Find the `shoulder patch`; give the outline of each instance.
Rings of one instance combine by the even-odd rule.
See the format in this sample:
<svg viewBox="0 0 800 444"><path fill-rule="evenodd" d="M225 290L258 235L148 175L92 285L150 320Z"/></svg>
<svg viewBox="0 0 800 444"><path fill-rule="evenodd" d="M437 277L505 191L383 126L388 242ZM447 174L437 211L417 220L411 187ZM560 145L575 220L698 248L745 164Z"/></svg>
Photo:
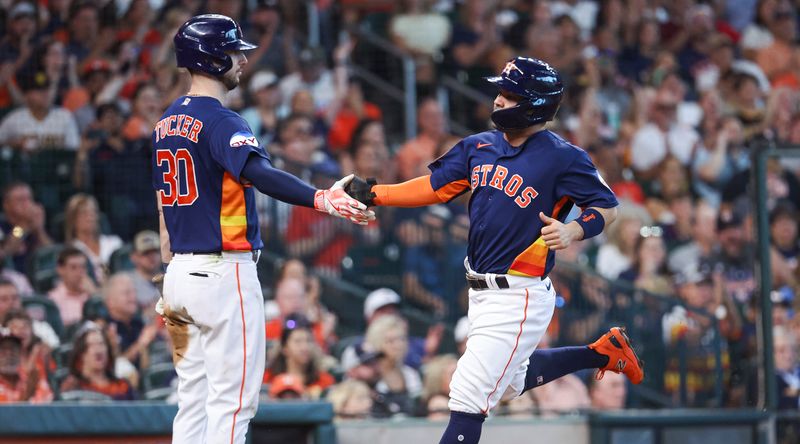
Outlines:
<svg viewBox="0 0 800 444"><path fill-rule="evenodd" d="M255 147L259 146L258 142L256 138L253 134L244 131L240 131L235 133L230 139L229 143L231 148L236 148L241 147L245 145L249 145Z"/></svg>

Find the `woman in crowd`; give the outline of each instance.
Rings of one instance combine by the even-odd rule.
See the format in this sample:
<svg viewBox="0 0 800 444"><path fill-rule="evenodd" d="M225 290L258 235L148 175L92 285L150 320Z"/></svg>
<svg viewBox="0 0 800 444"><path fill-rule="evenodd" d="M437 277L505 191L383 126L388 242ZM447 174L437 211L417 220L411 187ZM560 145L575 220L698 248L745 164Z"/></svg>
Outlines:
<svg viewBox="0 0 800 444"><path fill-rule="evenodd" d="M286 373L299 377L305 388L304 397L311 399L318 399L325 390L334 383L334 378L328 373L322 369L318 362L316 346L310 324L303 315L287 316L281 335L279 346L275 351L274 357L269 361L262 383L271 384L276 376Z"/></svg>
<svg viewBox="0 0 800 444"><path fill-rule="evenodd" d="M367 329L365 340L367 346L381 355L377 364L379 379L375 387L377 394L376 414L380 416L409 415L413 414L414 404L422 392L422 381L416 370L404 364L404 359L408 350L408 330L406 322L397 315L386 315L380 317L372 322Z"/></svg>
<svg viewBox="0 0 800 444"><path fill-rule="evenodd" d="M606 243L599 248L596 261L596 269L599 274L608 279L616 279L620 273L629 268L635 257L635 249L640 230L643 225L649 225L653 222L647 211L639 205L629 202L621 202L617 221L609 227L607 234L608 238Z"/></svg>
<svg viewBox="0 0 800 444"><path fill-rule="evenodd" d="M128 380L117 378L114 373L115 358L113 353L111 344L100 328L93 323L88 323L77 333L74 343L69 365L70 374L61 384L61 392L76 390L91 391L106 395L115 401L133 400L135 395Z"/></svg>
<svg viewBox="0 0 800 444"><path fill-rule="evenodd" d="M340 420L355 419L364 419L369 418L373 403L369 386L365 383L361 381L352 379L343 382L331 388L326 399L332 404L336 419Z"/></svg>
<svg viewBox="0 0 800 444"><path fill-rule="evenodd" d="M91 195L80 193L71 197L66 206L64 236L66 244L70 244L82 251L89 259L95 279L101 284L104 282L111 254L123 245L122 241L118 236L102 234L100 224L100 215L97 200Z"/></svg>

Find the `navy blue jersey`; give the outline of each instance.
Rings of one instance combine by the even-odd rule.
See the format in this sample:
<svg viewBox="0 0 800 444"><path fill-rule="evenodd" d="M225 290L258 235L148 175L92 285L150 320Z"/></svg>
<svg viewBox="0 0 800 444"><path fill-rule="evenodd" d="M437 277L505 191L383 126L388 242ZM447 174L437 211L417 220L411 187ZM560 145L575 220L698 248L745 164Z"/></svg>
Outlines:
<svg viewBox="0 0 800 444"><path fill-rule="evenodd" d="M540 211L563 222L573 206L607 208L614 208L618 203L613 193L601 178L586 152L546 129L534 134L519 148L512 147L499 131L489 131L470 136L460 141L447 153L429 165L432 172L431 183L438 196L450 199L471 188L472 194L469 204L470 225L468 255L472 269L480 273L509 274L523 276L546 276L554 265L555 253L549 250L541 236L542 223L538 215Z"/></svg>
<svg viewBox="0 0 800 444"><path fill-rule="evenodd" d="M206 253L224 251L245 251L263 248L255 204L254 188L240 181L241 172L249 156L254 154L269 159L246 123L240 116L226 108L216 99L203 96L184 96L173 102L156 125L153 135L153 184L159 195L170 240L172 253Z"/></svg>

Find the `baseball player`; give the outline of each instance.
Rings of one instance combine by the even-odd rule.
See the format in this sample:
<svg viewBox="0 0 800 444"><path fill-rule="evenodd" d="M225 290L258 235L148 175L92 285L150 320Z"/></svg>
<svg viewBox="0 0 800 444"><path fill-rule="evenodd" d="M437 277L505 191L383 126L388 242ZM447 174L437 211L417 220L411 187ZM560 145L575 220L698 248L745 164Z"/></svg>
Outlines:
<svg viewBox="0 0 800 444"><path fill-rule="evenodd" d="M296 205L304 205L364 225L375 215L343 192L343 187L353 176L345 177L328 190L316 190L289 174L272 167L268 155L244 120L221 104L224 95L239 84L239 78L247 61L244 52L256 47L242 39L241 29L231 18L221 15L201 15L192 18L180 27L174 38L177 65L188 69L192 77L190 91L171 104L156 125L153 134L153 181L161 214L162 256L169 263L163 283L163 299L158 309L164 317L173 343L173 357L179 379L178 392L179 409L173 424L173 443L244 443L248 422L255 415L265 360L265 328L262 293L256 272L256 263L262 246L254 200L254 188L277 199Z"/></svg>
<svg viewBox="0 0 800 444"><path fill-rule="evenodd" d="M469 204L470 224L468 255L464 262L470 287L468 316L470 325L465 352L460 359L450 385L450 420L440 444L466 444L479 442L482 424L487 414L500 400L514 398L529 389L583 368L599 368L598 378L607 370L624 374L636 385L643 379L643 369L623 329L615 327L591 345L534 351L552 318L556 294L547 275L554 265L555 251L568 247L571 243L598 235L616 217L617 199L599 175L586 152L546 129L545 124L555 116L564 92L560 75L547 64L535 59L518 57L508 62L500 75L486 79L499 88L491 117L497 129L470 136L460 141L447 153L429 165L432 174L394 185L379 185L358 179L347 187L349 194L365 204L410 207L447 202L470 189L472 194ZM578 218L565 224L565 218L574 204L583 209Z"/></svg>

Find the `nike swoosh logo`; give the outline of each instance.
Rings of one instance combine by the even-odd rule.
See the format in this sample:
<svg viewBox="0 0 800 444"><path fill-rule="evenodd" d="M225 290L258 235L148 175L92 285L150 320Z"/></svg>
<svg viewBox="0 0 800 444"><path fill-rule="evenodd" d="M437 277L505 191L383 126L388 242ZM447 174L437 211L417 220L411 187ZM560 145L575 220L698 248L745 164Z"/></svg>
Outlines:
<svg viewBox="0 0 800 444"><path fill-rule="evenodd" d="M547 291L550 291L551 287L551 283L547 283L546 286Z"/></svg>
<svg viewBox="0 0 800 444"><path fill-rule="evenodd" d="M477 145L477 149L478 149L482 148L486 146L490 146L493 144L489 143L480 143L480 141Z"/></svg>

